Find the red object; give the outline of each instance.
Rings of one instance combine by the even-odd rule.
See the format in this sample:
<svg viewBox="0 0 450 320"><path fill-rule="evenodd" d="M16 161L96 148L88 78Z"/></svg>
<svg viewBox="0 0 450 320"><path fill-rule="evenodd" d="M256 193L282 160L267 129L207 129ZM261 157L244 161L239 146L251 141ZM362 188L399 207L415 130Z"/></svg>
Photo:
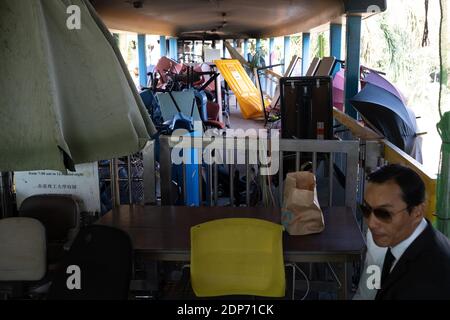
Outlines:
<svg viewBox="0 0 450 320"><path fill-rule="evenodd" d="M207 63L202 63L195 66L194 69L195 72L211 72L212 70L211 66ZM200 86L211 78L210 77L209 75L201 75L201 80L195 83L194 82L194 86ZM213 81L205 88L207 91L214 92L216 88L215 87L215 82Z"/></svg>
<svg viewBox="0 0 450 320"><path fill-rule="evenodd" d="M205 121L205 125L213 127L220 129L224 129L225 125L221 122L219 120L219 114L220 108L218 104L213 102L207 102L207 113L208 119L209 120Z"/></svg>
<svg viewBox="0 0 450 320"><path fill-rule="evenodd" d="M173 60L167 57L163 56L159 60L154 69L154 72L159 74L160 78L160 80L158 83L158 88L160 88L164 86L167 82L168 78L167 77L167 73L169 72L175 74L179 74L182 72L184 65L180 64Z"/></svg>

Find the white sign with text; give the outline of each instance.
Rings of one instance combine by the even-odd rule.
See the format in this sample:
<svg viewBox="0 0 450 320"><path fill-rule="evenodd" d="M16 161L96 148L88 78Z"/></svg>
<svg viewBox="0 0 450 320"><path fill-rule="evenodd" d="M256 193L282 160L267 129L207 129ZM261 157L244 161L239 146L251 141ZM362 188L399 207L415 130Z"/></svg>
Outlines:
<svg viewBox="0 0 450 320"><path fill-rule="evenodd" d="M23 200L30 196L38 194L66 194L73 195L82 200L81 210L91 212L100 212L100 198L99 189L98 166L97 162L84 164L76 165L75 172L64 173L59 171L47 170L31 171L15 172L15 184L17 199L17 205L19 208Z"/></svg>

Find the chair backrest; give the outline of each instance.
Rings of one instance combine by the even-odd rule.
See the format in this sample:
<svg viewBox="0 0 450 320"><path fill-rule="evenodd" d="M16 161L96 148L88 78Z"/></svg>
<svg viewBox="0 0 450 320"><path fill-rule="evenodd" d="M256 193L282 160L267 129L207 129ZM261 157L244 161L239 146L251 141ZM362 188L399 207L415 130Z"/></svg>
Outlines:
<svg viewBox="0 0 450 320"><path fill-rule="evenodd" d="M38 220L30 218L16 217L0 219L0 281L36 281L42 279L46 272L46 245L45 228Z"/></svg>
<svg viewBox="0 0 450 320"><path fill-rule="evenodd" d="M285 295L285 275L282 244L282 226L265 220L245 218L230 218L210 221L191 227L191 280L194 293L200 297L231 295L250 295L270 297L281 297Z"/></svg>
<svg viewBox="0 0 450 320"><path fill-rule="evenodd" d="M161 79L160 84L162 84L166 83L168 79L167 76L167 72L169 71L173 73L178 74L181 72L183 65L176 62L176 61L165 56L164 56L160 58L160 59L157 63L154 69L154 73L159 73Z"/></svg>
<svg viewBox="0 0 450 320"><path fill-rule="evenodd" d="M22 217L27 217L37 219L43 224L46 229L48 241L67 241L70 237L74 238L79 228L80 220L80 210L77 201L71 195L47 194L43 194L41 195L34 195L27 198L22 202L19 211L19 215Z"/></svg>
<svg viewBox="0 0 450 320"><path fill-rule="evenodd" d="M177 103L180 109L181 113L187 116L192 117L194 121L201 121L201 117L195 100L194 91L192 90L186 90L184 91L172 92L172 96ZM157 93L156 96L160 105L163 119L166 121L173 119L173 117L179 113L172 99L168 93ZM192 107L194 102L194 109Z"/></svg>
<svg viewBox="0 0 450 320"><path fill-rule="evenodd" d="M319 65L314 75L315 76L328 76L332 75L334 68L336 64L336 58L333 56L329 56L331 57L325 57L321 60Z"/></svg>
<svg viewBox="0 0 450 320"><path fill-rule="evenodd" d="M63 266L56 275L49 290L48 298L56 300L120 300L127 299L128 295L132 268L132 246L131 241L127 233L123 231L112 227L96 225L91 225L80 230L63 264ZM79 268L80 282L80 288L70 289L67 285L68 279L72 275L67 273L70 266L76 266Z"/></svg>
<svg viewBox="0 0 450 320"><path fill-rule="evenodd" d="M39 220L45 226L47 241L47 257L50 264L55 263L62 259L64 252L64 247L69 247L80 229L80 209L77 201L72 195L46 194L42 195L34 195L25 199L20 206L19 213L20 217L27 217Z"/></svg>
<svg viewBox="0 0 450 320"><path fill-rule="evenodd" d="M314 76L319 66L321 59L316 57L314 57L305 75L306 76Z"/></svg>

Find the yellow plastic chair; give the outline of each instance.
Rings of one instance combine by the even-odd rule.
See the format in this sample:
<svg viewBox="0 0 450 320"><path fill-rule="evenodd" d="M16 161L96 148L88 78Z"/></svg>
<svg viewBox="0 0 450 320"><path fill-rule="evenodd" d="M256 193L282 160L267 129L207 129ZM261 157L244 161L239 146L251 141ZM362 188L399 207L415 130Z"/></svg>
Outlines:
<svg viewBox="0 0 450 320"><path fill-rule="evenodd" d="M285 274L282 245L282 226L265 220L245 218L229 218L210 221L191 227L191 281L193 290L197 297L206 297L230 295L249 295L269 297L285 297Z"/></svg>

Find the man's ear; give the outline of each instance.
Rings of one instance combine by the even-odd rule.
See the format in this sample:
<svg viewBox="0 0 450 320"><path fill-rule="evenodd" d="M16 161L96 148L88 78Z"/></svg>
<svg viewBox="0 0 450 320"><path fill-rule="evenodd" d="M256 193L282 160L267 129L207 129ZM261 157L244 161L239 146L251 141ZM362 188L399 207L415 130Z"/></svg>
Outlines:
<svg viewBox="0 0 450 320"><path fill-rule="evenodd" d="M417 219L420 220L424 217L425 209L425 203L422 203L422 204L415 206L412 211L411 214L412 215Z"/></svg>

